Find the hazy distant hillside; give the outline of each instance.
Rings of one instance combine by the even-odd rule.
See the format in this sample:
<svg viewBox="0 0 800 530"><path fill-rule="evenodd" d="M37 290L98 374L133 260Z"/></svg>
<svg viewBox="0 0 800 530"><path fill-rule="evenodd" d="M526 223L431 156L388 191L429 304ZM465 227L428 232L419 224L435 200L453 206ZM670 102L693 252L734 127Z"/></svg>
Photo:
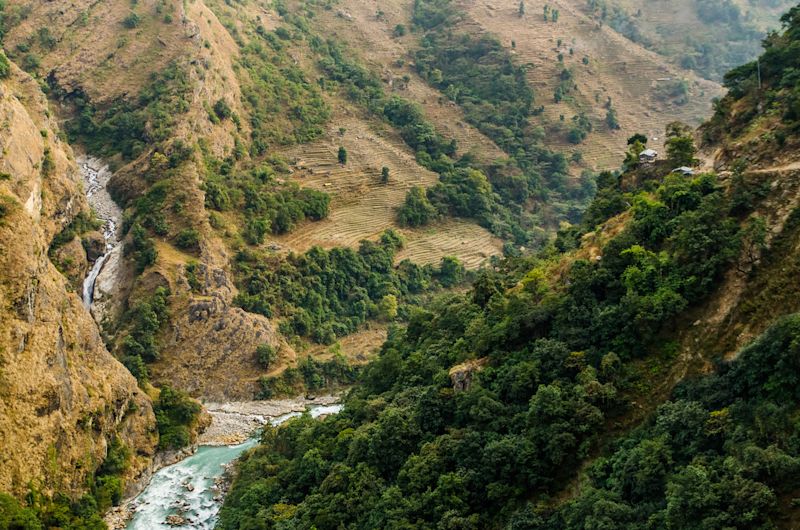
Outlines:
<svg viewBox="0 0 800 530"><path fill-rule="evenodd" d="M668 58L674 63L693 70L704 77L717 81L721 80L724 73L735 66L751 60L759 53L761 41L768 32L778 29L780 16L796 2L791 0L585 0L585 11L630 39Z"/></svg>

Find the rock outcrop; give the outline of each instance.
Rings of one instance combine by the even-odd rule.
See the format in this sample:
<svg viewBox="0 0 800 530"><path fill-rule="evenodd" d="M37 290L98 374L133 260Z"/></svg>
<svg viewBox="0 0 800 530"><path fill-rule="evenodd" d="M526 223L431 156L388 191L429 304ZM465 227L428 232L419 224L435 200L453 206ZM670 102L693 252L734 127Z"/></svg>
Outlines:
<svg viewBox="0 0 800 530"><path fill-rule="evenodd" d="M489 359L485 357L483 358L470 360L452 367L449 371L449 375L455 392L461 392L469 390L476 374L481 371Z"/></svg>

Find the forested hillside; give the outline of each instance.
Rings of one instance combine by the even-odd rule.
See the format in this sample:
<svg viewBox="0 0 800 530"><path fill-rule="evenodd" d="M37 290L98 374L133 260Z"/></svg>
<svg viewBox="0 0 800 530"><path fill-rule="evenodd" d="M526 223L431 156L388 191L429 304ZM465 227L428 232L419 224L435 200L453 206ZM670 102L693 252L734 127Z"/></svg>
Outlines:
<svg viewBox="0 0 800 530"><path fill-rule="evenodd" d="M788 527L797 516L798 436L796 382L800 372L797 362L798 317L790 314L800 310L796 297L782 297L781 288L791 288L797 249L784 243L796 237L798 199L796 150L779 148L798 142L796 107L800 6L783 17L784 31L766 41L759 87L754 63L738 68L725 77L730 91L705 129L705 140L716 153L714 169L686 177L670 169L696 157L690 134L678 126L668 130L668 161L650 166L636 163L642 138L630 138L632 155L622 176L604 173L582 224L560 232L554 244L535 257L509 259L480 271L469 293L442 296L432 305L412 311L407 328L392 328L378 358L366 367L361 383L348 396L343 413L319 423L303 418L263 433L260 446L242 460L222 513L221 528L762 528ZM748 346L725 352L727 316L742 311L762 318L738 339L761 335ZM767 273L773 275L761 297L741 296ZM769 100L769 112L756 103ZM783 260L780 273L771 264Z"/></svg>

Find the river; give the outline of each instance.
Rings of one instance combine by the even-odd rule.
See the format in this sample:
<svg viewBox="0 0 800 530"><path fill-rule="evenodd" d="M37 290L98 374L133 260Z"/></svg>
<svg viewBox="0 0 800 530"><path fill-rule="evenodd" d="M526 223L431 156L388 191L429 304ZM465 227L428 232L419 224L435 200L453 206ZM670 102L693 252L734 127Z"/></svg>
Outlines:
<svg viewBox="0 0 800 530"><path fill-rule="evenodd" d="M267 422L277 425L302 414L299 410L305 409L314 417L338 413L342 407L332 395L307 402L288 400L273 402L253 402L218 404L218 408L208 407L214 421L208 431L214 431L208 442L216 445L201 445L193 455L175 464L162 468L154 473L148 485L127 507L124 513L132 509L132 516L125 529L130 530L150 530L161 528L204 530L214 528L222 501L222 493L219 487L219 482L227 466L248 449L257 444L253 430ZM82 175L87 200L98 218L102 221L106 252L95 261L83 284L83 303L94 314L95 304L95 289L98 276L108 263L119 259L119 230L122 220L122 211L108 193L107 185L112 173L102 160L80 155L76 160ZM221 440L229 443L231 431L235 439L247 441L232 445L218 445Z"/></svg>
<svg viewBox="0 0 800 530"><path fill-rule="evenodd" d="M248 449L257 444L257 438L250 438L245 443L229 446L201 446L195 454L175 464L163 468L154 474L148 486L133 502L134 514L127 526L127 530L151 530L159 528L168 528L201 530L214 529L223 498L217 484L226 467ZM338 413L342 409L340 404L310 406L308 410L312 417ZM271 424L278 425L302 413L292 412L268 420ZM185 519L185 524L167 524L166 519L172 515Z"/></svg>

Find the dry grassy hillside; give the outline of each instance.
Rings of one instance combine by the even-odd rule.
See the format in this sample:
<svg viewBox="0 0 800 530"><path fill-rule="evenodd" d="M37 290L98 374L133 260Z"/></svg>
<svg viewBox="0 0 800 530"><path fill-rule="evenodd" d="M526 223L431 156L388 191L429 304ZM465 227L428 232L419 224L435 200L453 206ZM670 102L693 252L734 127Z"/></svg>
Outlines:
<svg viewBox="0 0 800 530"><path fill-rule="evenodd" d="M231 259L241 244L242 217L223 215L226 225L212 229L203 203L207 161L229 158L238 142L247 144L251 131L250 108L243 103L242 83L252 83L242 69L242 49L258 37L253 31L255 24L270 31L281 25L279 16L268 2L252 3L237 9L218 3L158 1L73 3L66 7L54 2L10 2L5 11L20 14L7 29L3 45L12 58L49 85L58 112L70 127L82 127L87 115L98 128L121 107L116 119L145 121L138 134L136 122L78 137L90 154L104 155L116 170L109 187L131 216L141 207L137 201L159 181L165 194L155 212L165 227L155 238L156 262L139 276L129 267L105 267L98 280L101 285L116 285L109 294L117 299L96 314L119 355L124 355L125 312L149 296L156 287L169 288L170 322L159 331L160 357L148 370L155 383L170 382L197 395L251 397L263 372L253 361L258 344L272 344L279 353L281 367L295 362L297 356L268 319L242 311L231 303L237 292L231 270ZM379 122L326 95L334 114L323 137L315 143L270 150L269 156L284 154L307 169L295 171L292 181L332 194L331 215L322 222L305 222L288 234L263 243L264 250L278 241L282 248L302 253L311 246L357 245L362 238L374 238L384 229L396 226L394 212L410 186L435 184L437 177L417 164L412 153L398 137ZM500 251L500 241L472 222L451 220L425 230L407 230L403 256L421 263L438 263L443 256L456 255L471 269ZM439 127L458 132L463 146L490 160L501 153L492 143L461 122L456 108L445 104L438 110L448 118L435 121ZM184 145L203 147L177 168L164 167L162 160ZM216 120L211 109L217 101L225 101L241 120ZM309 77L318 74L305 46L292 51ZM199 239L195 250L178 249L174 241L186 230L196 232ZM336 149L343 143L350 152L350 164L341 169L336 162ZM376 186L376 176L385 164L391 171L390 183ZM264 158L252 156L242 161L244 167L259 165ZM272 129L290 128L277 112ZM189 285L186 266L193 263L193 283ZM337 129L344 126L348 131L341 139ZM122 136L124 149L115 149Z"/></svg>
<svg viewBox="0 0 800 530"><path fill-rule="evenodd" d="M143 130L146 143L125 157L113 151L105 153L117 171L111 181L114 194L129 206L158 179L166 177L150 160L155 153L169 151L177 140L192 145L202 136L211 152L222 157L233 148L232 122L211 125L207 108L223 96L240 112L238 83L232 65L237 55L237 46L213 14L202 2L143 1L133 5L125 1L100 3L71 3L68 9L56 2L12 3L6 9L25 11L26 16L5 35L4 46L14 59L33 72L47 78L68 122L79 119L74 115L76 96L100 112L121 103L136 105L139 95L152 88L161 75L178 72L184 86L176 92L166 80L166 94L173 107L166 113L156 109L147 115ZM229 251L214 236L203 209L202 168L200 162L184 164L170 174L165 203L178 202L193 205L181 211L163 208L170 227L165 241L158 242L159 257L153 268L140 277L124 276L110 280L130 284L119 286L119 310L131 306L159 285L171 289L171 331L164 333L162 364L152 367L155 382L169 381L196 394L252 396L254 382L261 374L251 359L257 343L279 340L269 321L230 306L236 291L228 275ZM175 249L169 239L190 226L202 234L199 249L193 256ZM202 288L199 293L192 292L186 283L184 267L188 261L200 260ZM112 342L120 312L115 313L104 322ZM294 355L290 347L280 349L288 360ZM165 127L166 134L157 132L156 127ZM42 37L44 27L48 27L47 38ZM128 20L135 13L135 25Z"/></svg>
<svg viewBox="0 0 800 530"><path fill-rule="evenodd" d="M80 191L80 178L69 146L59 139L58 127L48 113L46 100L33 79L13 66L9 79L0 80L0 268L3 272L0 282L0 489L22 496L32 487L48 494L58 491L73 494L83 490L116 436L136 452L126 478L137 478L148 469L157 439L150 400L127 370L107 350L92 319L48 257L49 241L77 216L88 212L88 206ZM87 260L77 236L77 251L71 258Z"/></svg>
<svg viewBox="0 0 800 530"><path fill-rule="evenodd" d="M69 3L40 1L28 2L9 2L8 10L17 9L27 14L5 37L3 46L17 62L28 70L50 76L66 91L80 89L98 103L109 102L121 96L136 95L147 82L152 73L161 71L172 61L182 56L186 45L195 33L185 22L185 14L181 3L146 0L133 5L129 2L96 2L83 0ZM125 26L125 18L135 12L139 18L138 26L130 28ZM164 20L167 14L173 19L168 25Z"/></svg>
<svg viewBox="0 0 800 530"><path fill-rule="evenodd" d="M395 210L403 201L408 190L414 186L429 187L437 182L437 174L420 166L398 137L384 127L378 128L362 118L352 109L342 108L341 115L335 110L331 126L324 137L310 144L299 145L285 151L286 158L294 162L295 170L292 178L302 185L332 194L331 214L323 221L306 223L276 241L285 248L302 252L314 245L326 247L343 246L357 247L361 239L375 239L386 229L398 229L407 241L397 260L408 258L420 264L436 264L445 255L457 256L468 268L478 268L489 256L501 254L501 241L473 222L459 219L446 220L421 229L403 229L397 226ZM340 145L348 150L348 164L342 165L337 162L337 150ZM379 182L382 166L390 168L389 184ZM339 134L339 127L346 129L344 134Z"/></svg>
<svg viewBox="0 0 800 530"><path fill-rule="evenodd" d="M723 93L718 84L705 80L631 41L607 26L602 26L585 14L583 2L576 0L553 2L525 2L525 16L519 17L519 2L512 0L497 2L477 0L458 4L463 20L455 30L496 36L514 55L519 64L530 65L529 79L536 92L536 106L544 105L544 114L534 122L545 128L545 144L567 154L581 152L584 166L595 169L616 167L625 147L625 140L636 131L646 133L659 146L667 123L678 120L697 126L710 113L711 99ZM411 55L418 45L418 34L394 35L394 28L399 24L410 27L411 1L379 5L359 0L343 0L336 9L320 12L319 25L352 46L394 91L422 104L427 114L444 133L457 139L464 151L471 150L491 158L501 154L486 137L465 123L459 109L417 76ZM567 129L572 117L581 112L590 117L595 129L583 143L576 145L567 141ZM554 93L564 68L572 70L576 88L558 104L554 100ZM605 122L608 97L617 114L621 130L611 130ZM543 22L544 5L559 12L557 22ZM685 79L686 93L671 96Z"/></svg>
<svg viewBox="0 0 800 530"><path fill-rule="evenodd" d="M488 138L467 122L461 109L454 103L447 100L442 93L431 87L417 74L410 56L418 46L418 35L411 33L397 35L393 32L398 23L408 27L414 3L408 0L399 0L379 5L367 0L345 0L339 4L339 9L319 10L314 20L315 28L324 33L347 43L352 53L361 60L373 71L379 74L388 91L418 103L424 110L426 116L444 136L456 139L461 153L470 152L487 161L504 157L504 153Z"/></svg>
<svg viewBox="0 0 800 530"><path fill-rule="evenodd" d="M646 134L657 149L663 140L665 124L678 120L697 126L710 113L712 98L722 94L719 85L699 78L691 72L675 67L663 58L628 40L607 26L602 26L585 15L580 1L568 0L525 2L525 15L519 17L519 2L513 0L491 1L474 0L462 4L466 15L463 24L477 32L492 32L507 46L512 47L519 63L530 65L529 78L536 91L536 105L544 105L542 124L547 131L546 142L552 148L567 153L580 151L587 166L594 168L616 168L624 152L627 138L637 131ZM564 123L569 123L574 115L582 112L591 118L595 129L582 144L576 145L567 142ZM559 103L554 102L554 92L560 81L560 74L566 68L572 72L575 86L572 92ZM621 130L611 130L605 122L605 104L609 99L616 112ZM684 80L686 84L686 96L670 96L671 91ZM544 22L543 16L545 4L550 8L550 21ZM552 10L558 10L557 22L552 21Z"/></svg>

